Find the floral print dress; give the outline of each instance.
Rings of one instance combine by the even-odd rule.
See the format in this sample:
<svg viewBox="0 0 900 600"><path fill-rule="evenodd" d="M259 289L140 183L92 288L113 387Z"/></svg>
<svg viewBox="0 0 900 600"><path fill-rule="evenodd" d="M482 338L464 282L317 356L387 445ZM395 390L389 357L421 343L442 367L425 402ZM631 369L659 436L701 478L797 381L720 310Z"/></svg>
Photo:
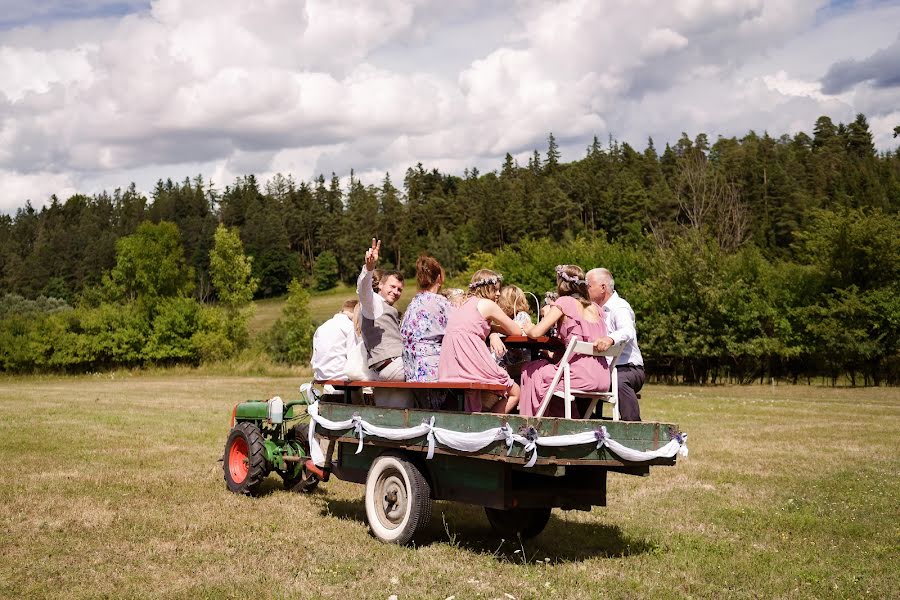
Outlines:
<svg viewBox="0 0 900 600"><path fill-rule="evenodd" d="M426 291L417 294L410 303L403 317L400 329L403 342L402 355L406 382L429 382L438 380L438 367L443 339L451 307L449 301L441 295Z"/></svg>

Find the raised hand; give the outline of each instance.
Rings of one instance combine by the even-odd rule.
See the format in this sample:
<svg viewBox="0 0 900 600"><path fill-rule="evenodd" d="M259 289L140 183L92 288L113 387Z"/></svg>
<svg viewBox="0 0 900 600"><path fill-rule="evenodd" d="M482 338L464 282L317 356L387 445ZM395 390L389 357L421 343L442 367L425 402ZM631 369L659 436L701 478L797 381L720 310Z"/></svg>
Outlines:
<svg viewBox="0 0 900 600"><path fill-rule="evenodd" d="M373 237L371 247L366 251L365 260L365 266L368 271L374 270L379 257L381 242Z"/></svg>

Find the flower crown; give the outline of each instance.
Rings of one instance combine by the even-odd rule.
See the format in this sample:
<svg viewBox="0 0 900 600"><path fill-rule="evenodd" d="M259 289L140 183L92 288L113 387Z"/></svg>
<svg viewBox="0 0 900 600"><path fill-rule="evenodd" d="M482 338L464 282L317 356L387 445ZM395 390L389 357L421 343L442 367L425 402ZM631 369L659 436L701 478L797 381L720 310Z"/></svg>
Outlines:
<svg viewBox="0 0 900 600"><path fill-rule="evenodd" d="M503 279L502 275L497 275L488 277L469 284L469 290L473 291L479 287L486 286L491 286L496 285L502 283Z"/></svg>
<svg viewBox="0 0 900 600"><path fill-rule="evenodd" d="M557 265L555 268L556 275L563 280L577 285L580 284L587 284L586 280L580 279L576 276L569 275L565 272L564 265Z"/></svg>

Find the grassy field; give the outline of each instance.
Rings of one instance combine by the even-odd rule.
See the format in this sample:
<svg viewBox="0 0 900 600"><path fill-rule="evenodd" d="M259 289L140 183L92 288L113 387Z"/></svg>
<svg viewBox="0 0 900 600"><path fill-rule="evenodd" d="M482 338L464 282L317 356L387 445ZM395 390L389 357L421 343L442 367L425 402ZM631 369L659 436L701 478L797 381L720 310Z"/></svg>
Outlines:
<svg viewBox="0 0 900 600"><path fill-rule="evenodd" d="M246 398L297 397L298 378L215 377L181 372L163 374L106 374L92 377L0 378L0 597L218 597L465 598L802 597L897 597L900 586L900 466L897 445L900 422L900 392L894 389L829 389L802 387L647 388L641 408L646 417L679 423L689 434L690 456L675 467L655 467L649 479L610 474L608 506L588 513L555 511L544 534L522 546L494 539L480 508L437 502L426 540L417 549L382 545L366 534L362 486L332 480L310 496L287 494L273 475L266 496L252 499L226 493L219 461L233 404Z"/></svg>

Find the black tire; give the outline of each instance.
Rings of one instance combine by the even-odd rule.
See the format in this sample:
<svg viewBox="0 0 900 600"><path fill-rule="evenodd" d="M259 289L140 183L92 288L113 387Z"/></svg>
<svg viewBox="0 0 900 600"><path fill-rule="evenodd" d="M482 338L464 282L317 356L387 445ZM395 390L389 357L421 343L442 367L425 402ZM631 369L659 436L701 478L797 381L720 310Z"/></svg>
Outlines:
<svg viewBox="0 0 900 600"><path fill-rule="evenodd" d="M520 535L523 540L533 538L540 534L548 523L551 513L551 508L515 508L507 510L496 509L485 507L485 511L488 521L495 532L505 539L517 539Z"/></svg>
<svg viewBox="0 0 900 600"><path fill-rule="evenodd" d="M318 476L310 472L304 467L299 475L294 476L281 473L285 490L297 493L310 493L316 489L320 481ZM309 425L307 422L296 426L291 429L288 437L293 437L302 447L306 457L311 457L308 439Z"/></svg>
<svg viewBox="0 0 900 600"><path fill-rule="evenodd" d="M400 453L389 451L377 457L372 463L367 475L365 505L370 530L374 537L384 542L404 545L410 542L418 531L427 525L431 517L432 506L431 489L427 480L417 466Z"/></svg>
<svg viewBox="0 0 900 600"><path fill-rule="evenodd" d="M285 490L296 493L311 493L316 489L320 481L317 475L309 472L303 467L300 476L290 476L282 473L282 477Z"/></svg>
<svg viewBox="0 0 900 600"><path fill-rule="evenodd" d="M232 428L225 445L223 465L224 476L227 488L234 493L255 496L268 473L265 455L265 448L262 435L258 427L252 423L242 422Z"/></svg>

